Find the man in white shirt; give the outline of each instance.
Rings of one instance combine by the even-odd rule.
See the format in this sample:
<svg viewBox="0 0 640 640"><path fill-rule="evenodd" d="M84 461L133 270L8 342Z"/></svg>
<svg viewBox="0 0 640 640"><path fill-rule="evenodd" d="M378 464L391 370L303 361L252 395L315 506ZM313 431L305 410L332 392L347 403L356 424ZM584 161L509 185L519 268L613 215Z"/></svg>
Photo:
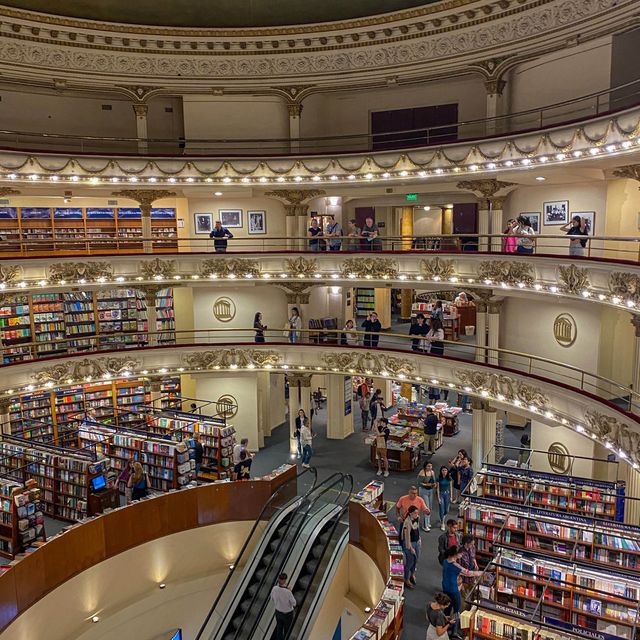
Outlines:
<svg viewBox="0 0 640 640"><path fill-rule="evenodd" d="M293 613L296 606L296 601L291 591L286 585L288 577L286 573L281 573L278 578L278 584L273 587L270 596L275 608L276 626L276 631L275 636L276 640L284 640L293 620Z"/></svg>
<svg viewBox="0 0 640 640"><path fill-rule="evenodd" d="M246 451L246 452L249 457L253 457L247 449L249 441L247 438L243 438L240 442L234 445L233 452L233 464L236 465L240 462L240 455L242 451Z"/></svg>

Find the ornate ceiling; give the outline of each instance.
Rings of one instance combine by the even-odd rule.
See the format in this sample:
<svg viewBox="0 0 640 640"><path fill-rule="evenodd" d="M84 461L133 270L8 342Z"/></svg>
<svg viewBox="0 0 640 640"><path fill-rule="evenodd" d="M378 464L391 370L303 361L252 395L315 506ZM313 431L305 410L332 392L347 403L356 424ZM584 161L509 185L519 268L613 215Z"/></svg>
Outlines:
<svg viewBox="0 0 640 640"><path fill-rule="evenodd" d="M50 15L127 24L201 28L222 27L258 27L316 23L361 18L416 7L438 1L436 0L315 0L279 0L272 2L261 0L191 0L179 2L175 0L84 0L5 0L2 4L9 7L45 13Z"/></svg>

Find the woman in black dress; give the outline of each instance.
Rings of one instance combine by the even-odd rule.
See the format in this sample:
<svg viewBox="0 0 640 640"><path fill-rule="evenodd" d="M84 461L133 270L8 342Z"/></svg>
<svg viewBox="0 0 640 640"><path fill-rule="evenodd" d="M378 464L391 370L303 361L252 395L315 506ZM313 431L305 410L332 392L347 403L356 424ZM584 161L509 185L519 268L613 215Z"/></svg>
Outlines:
<svg viewBox="0 0 640 640"><path fill-rule="evenodd" d="M262 324L262 316L261 312L255 312L253 327L255 331L255 343L264 343L265 341L264 331L267 329L267 326Z"/></svg>

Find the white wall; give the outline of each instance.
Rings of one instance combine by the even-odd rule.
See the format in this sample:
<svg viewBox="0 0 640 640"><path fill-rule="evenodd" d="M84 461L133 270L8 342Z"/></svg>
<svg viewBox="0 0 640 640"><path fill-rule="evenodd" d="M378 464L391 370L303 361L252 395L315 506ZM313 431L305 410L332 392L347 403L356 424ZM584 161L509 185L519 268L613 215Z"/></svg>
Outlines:
<svg viewBox="0 0 640 640"><path fill-rule="evenodd" d="M238 410L236 415L228 420L235 427L237 442L244 438L249 438L249 448L254 451L259 449L258 429L258 383L255 373L239 373L234 375L194 374L196 385L196 397L200 400L216 401L221 395L231 395L237 400Z"/></svg>
<svg viewBox="0 0 640 640"><path fill-rule="evenodd" d="M303 111L301 117L301 137L310 137L355 134L368 134L370 130L370 112L375 111L458 103L459 121L471 120L485 117L486 110L485 91L480 76L467 76L463 78L405 86L390 86L385 88L314 94L303 101ZM348 149L357 148L358 144L348 143Z"/></svg>
<svg viewBox="0 0 640 640"><path fill-rule="evenodd" d="M597 373L598 367L601 309L596 305L578 302L572 303L550 297L540 300L525 298L508 297L504 302L500 316L500 348L525 353L529 353L577 368L569 380L562 367L541 363L533 364L533 372L545 377L552 378L564 383L580 386L581 372ZM568 313L573 317L577 325L577 338L571 347L563 347L557 343L553 335L553 326L555 318L562 313ZM507 367L512 366L521 370L527 359L522 357L505 355L501 360L500 364Z"/></svg>
<svg viewBox="0 0 640 640"><path fill-rule="evenodd" d="M573 48L563 49L518 65L510 74L507 89L510 100L512 113L561 102L609 88L611 71L611 37L608 36ZM573 106L571 113L565 109L544 114L549 121L553 121L553 117L561 114L574 118L593 114L593 111L588 111L586 102L581 106Z"/></svg>
<svg viewBox="0 0 640 640"><path fill-rule="evenodd" d="M532 419L531 428L531 449L547 452L551 444L558 442L563 444L572 456L580 456L588 458L594 458L594 442L589 439L561 426L553 427ZM574 459L570 471L571 475L589 478L593 478L593 464L591 460L584 460ZM541 453L532 455L531 465L536 471L552 472L547 455Z"/></svg>
<svg viewBox="0 0 640 640"><path fill-rule="evenodd" d="M442 216L441 209L437 207L433 207L430 211L425 211L422 209L414 209L414 235L420 236L433 235L438 235L442 233Z"/></svg>

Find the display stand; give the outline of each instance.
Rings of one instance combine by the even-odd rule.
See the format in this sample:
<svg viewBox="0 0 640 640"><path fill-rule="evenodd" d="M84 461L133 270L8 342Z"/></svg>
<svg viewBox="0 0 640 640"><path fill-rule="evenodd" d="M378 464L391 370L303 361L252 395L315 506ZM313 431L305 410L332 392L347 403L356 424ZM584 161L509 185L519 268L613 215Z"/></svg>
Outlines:
<svg viewBox="0 0 640 640"><path fill-rule="evenodd" d="M387 457L389 464L389 469L395 471L412 471L418 466L420 459L420 446L424 441L424 436L418 432L406 427L397 427L391 424L389 425L390 433L387 443ZM365 439L365 443L370 445L371 453L371 462L374 467L377 467L375 439L375 435L370 435Z"/></svg>

